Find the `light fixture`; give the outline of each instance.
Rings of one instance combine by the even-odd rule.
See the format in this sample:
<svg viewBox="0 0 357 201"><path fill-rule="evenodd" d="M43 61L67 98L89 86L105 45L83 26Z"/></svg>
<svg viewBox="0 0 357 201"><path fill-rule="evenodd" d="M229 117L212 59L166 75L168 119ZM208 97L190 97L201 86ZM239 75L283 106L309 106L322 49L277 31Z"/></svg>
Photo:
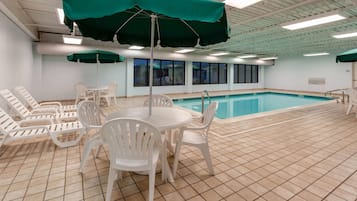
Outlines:
<svg viewBox="0 0 357 201"><path fill-rule="evenodd" d="M227 55L230 53L228 52L216 52L218 53L213 53L209 55L211 56L220 56Z"/></svg>
<svg viewBox="0 0 357 201"><path fill-rule="evenodd" d="M64 12L62 8L57 8L57 13L60 24L64 24Z"/></svg>
<svg viewBox="0 0 357 201"><path fill-rule="evenodd" d="M250 54L252 55L246 55L238 56L238 58L245 59L250 58L254 58L258 56L256 55Z"/></svg>
<svg viewBox="0 0 357 201"><path fill-rule="evenodd" d="M80 45L82 42L82 37L78 36L68 35L63 35L63 42L66 44L73 44Z"/></svg>
<svg viewBox="0 0 357 201"><path fill-rule="evenodd" d="M260 2L262 0L225 0L224 3L230 6L235 7L241 9L247 7L256 3Z"/></svg>
<svg viewBox="0 0 357 201"><path fill-rule="evenodd" d="M338 14L334 13L334 14L314 16L314 17L303 19L295 23L285 24L281 27L289 30L294 30L301 29L318 25L324 24L341 20L345 19L347 18Z"/></svg>
<svg viewBox="0 0 357 201"><path fill-rule="evenodd" d="M357 37L357 31L353 31L355 32L342 33L334 35L332 36L335 38L340 39L344 38Z"/></svg>
<svg viewBox="0 0 357 201"><path fill-rule="evenodd" d="M265 58L261 58L259 59L264 61L265 60L275 60L279 58L277 57L263 57Z"/></svg>
<svg viewBox="0 0 357 201"><path fill-rule="evenodd" d="M183 49L175 51L177 53L182 53L180 54L192 52L196 50L191 48L189 49Z"/></svg>
<svg viewBox="0 0 357 201"><path fill-rule="evenodd" d="M143 46L138 46L135 45L131 46L127 49L136 50L140 50L144 48Z"/></svg>
<svg viewBox="0 0 357 201"><path fill-rule="evenodd" d="M323 52L319 53L312 53L304 54L303 56L309 57L314 56L323 56L328 55L330 54L326 52Z"/></svg>
<svg viewBox="0 0 357 201"><path fill-rule="evenodd" d="M266 62L265 61L260 59L259 59L256 61L258 64L262 64Z"/></svg>

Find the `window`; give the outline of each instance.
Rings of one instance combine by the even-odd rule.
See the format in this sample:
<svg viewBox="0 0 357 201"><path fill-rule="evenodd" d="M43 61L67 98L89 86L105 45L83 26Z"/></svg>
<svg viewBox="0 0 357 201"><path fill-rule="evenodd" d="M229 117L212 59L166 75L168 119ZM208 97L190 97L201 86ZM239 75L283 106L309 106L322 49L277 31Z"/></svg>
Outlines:
<svg viewBox="0 0 357 201"><path fill-rule="evenodd" d="M153 65L153 86L160 86L181 85L185 85L185 61L158 60L154 60ZM134 59L134 86L149 86L149 79L150 59Z"/></svg>
<svg viewBox="0 0 357 201"><path fill-rule="evenodd" d="M257 83L259 82L258 75L258 66L256 65L234 64L234 83Z"/></svg>
<svg viewBox="0 0 357 201"><path fill-rule="evenodd" d="M194 62L192 63L193 67L193 76L192 83L195 84L226 84L227 82L227 64L215 63L198 62Z"/></svg>

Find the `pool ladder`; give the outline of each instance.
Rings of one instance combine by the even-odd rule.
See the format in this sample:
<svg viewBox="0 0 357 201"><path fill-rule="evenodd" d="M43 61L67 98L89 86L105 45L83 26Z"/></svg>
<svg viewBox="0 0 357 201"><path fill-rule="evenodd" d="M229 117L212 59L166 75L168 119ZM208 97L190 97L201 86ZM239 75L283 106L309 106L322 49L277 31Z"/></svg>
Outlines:
<svg viewBox="0 0 357 201"><path fill-rule="evenodd" d="M204 100L206 96L207 96L207 97L209 101L209 105L211 103L211 99L209 95L207 90L204 90L201 95L201 105L202 103L201 108L202 114L204 111Z"/></svg>
<svg viewBox="0 0 357 201"><path fill-rule="evenodd" d="M330 96L334 98L336 98L337 104L339 101L339 99L342 95L342 99L341 102L343 103L347 102L345 100L345 97L347 97L347 101L348 103L349 101L349 94L346 94L345 91L349 89L347 88L343 88L345 89L338 89L332 90L325 92L324 96L325 95L326 96ZM338 94L338 92L341 92L341 94Z"/></svg>

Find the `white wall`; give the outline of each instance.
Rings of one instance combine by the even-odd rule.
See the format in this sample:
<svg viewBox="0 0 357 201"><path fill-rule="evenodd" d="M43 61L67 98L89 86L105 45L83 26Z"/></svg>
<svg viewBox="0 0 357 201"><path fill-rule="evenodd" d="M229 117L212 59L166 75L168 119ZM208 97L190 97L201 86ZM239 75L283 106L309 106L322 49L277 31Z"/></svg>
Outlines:
<svg viewBox="0 0 357 201"><path fill-rule="evenodd" d="M66 60L66 56L61 56L42 55L42 72L41 79L42 91L40 99L43 100L53 100L74 99L75 95L74 84L81 82L88 86L96 87L98 77L98 86L102 86L115 81L118 85L117 96L125 96L126 86L126 62L111 64L98 64L98 75L97 72L97 65L93 64L70 62Z"/></svg>
<svg viewBox="0 0 357 201"><path fill-rule="evenodd" d="M291 90L305 91L324 92L331 90L351 87L352 81L352 63L335 63L335 55L331 55L329 56L307 57L302 56L283 58L279 58L274 66L265 67L265 88L269 88ZM325 78L326 82L325 85L314 85L308 84L308 78Z"/></svg>

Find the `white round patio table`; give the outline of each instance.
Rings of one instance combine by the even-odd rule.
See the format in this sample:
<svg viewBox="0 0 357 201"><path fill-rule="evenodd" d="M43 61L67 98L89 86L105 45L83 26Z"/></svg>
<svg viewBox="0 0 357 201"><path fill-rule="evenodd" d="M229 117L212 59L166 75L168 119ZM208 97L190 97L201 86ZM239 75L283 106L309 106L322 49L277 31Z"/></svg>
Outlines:
<svg viewBox="0 0 357 201"><path fill-rule="evenodd" d="M177 129L178 128L182 128L188 125L192 120L192 116L189 112L173 107L152 107L152 115L150 116L148 107L137 107L133 108L128 108L122 109L107 116L107 120L111 120L117 118L133 118L142 120L146 121L150 123L156 127L163 133L167 130ZM167 178L170 182L174 181L170 168L165 168L166 172L165 179ZM165 161L165 167L169 167L168 161ZM164 151L165 156L167 151ZM166 147L166 140L165 145Z"/></svg>
<svg viewBox="0 0 357 201"><path fill-rule="evenodd" d="M126 117L138 119L146 121L150 123L156 127L161 131L185 127L188 124L192 121L192 116L189 112L173 107L152 107L152 114L153 115L149 116L149 107L136 107L134 108L129 108L121 109L118 111L108 115L107 120L110 120L115 118Z"/></svg>

